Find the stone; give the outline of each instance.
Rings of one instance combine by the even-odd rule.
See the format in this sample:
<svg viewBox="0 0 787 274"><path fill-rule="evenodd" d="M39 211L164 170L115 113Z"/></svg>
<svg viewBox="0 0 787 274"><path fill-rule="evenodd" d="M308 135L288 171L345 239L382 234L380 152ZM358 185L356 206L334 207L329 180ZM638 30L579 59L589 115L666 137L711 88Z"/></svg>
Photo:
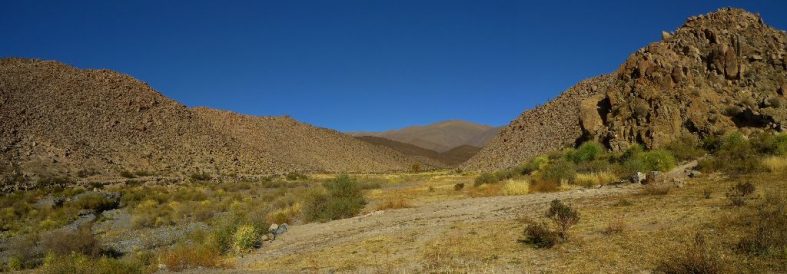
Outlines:
<svg viewBox="0 0 787 274"><path fill-rule="evenodd" d="M672 38L672 34L666 31L663 31L661 32L662 40L667 40L671 38Z"/></svg>
<svg viewBox="0 0 787 274"><path fill-rule="evenodd" d="M661 172L657 171L652 171L648 172L644 181L643 180L643 184L653 184L658 182L661 176Z"/></svg>
<svg viewBox="0 0 787 274"><path fill-rule="evenodd" d="M278 236L284 233L288 230L288 226L285 222L284 224L279 225L273 233Z"/></svg>
<svg viewBox="0 0 787 274"><path fill-rule="evenodd" d="M630 182L633 183L641 183L646 179L646 175L644 173L640 172L636 172L635 174L630 177Z"/></svg>
<svg viewBox="0 0 787 274"><path fill-rule="evenodd" d="M279 225L278 225L274 223L270 225L268 231L269 232L273 233L274 232L279 228Z"/></svg>
<svg viewBox="0 0 787 274"><path fill-rule="evenodd" d="M696 170L690 170L687 172L687 176L690 178L695 178L701 175L701 172Z"/></svg>

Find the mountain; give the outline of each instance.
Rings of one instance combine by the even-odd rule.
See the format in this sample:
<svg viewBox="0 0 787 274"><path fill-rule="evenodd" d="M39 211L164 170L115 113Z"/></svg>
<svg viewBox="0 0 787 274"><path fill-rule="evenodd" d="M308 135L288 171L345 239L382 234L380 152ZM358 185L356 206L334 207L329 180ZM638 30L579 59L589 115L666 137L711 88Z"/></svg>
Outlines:
<svg viewBox="0 0 787 274"><path fill-rule="evenodd" d="M785 97L787 85L787 33L767 26L759 16L740 9L725 8L706 15L692 17L675 32L662 32L662 39L635 52L613 73L582 81L545 105L526 111L508 125L474 157L464 164L464 168L475 170L491 170L517 165L535 156L588 140L599 141L610 149L619 151L636 143L651 148L658 148L683 135L703 137L731 130L756 131L769 130L784 131L787 127L787 101Z"/></svg>
<svg viewBox="0 0 787 274"><path fill-rule="evenodd" d="M258 117L202 108L191 109L167 98L144 83L126 75L107 70L82 70L58 62L27 59L0 59L0 174L26 177L31 182L35 177L98 173L103 176L114 177L124 171L160 174L190 174L196 172L205 172L227 174L267 174L294 171L379 172L408 169L415 163L428 165L388 148L372 145L336 131L314 127L286 117Z"/></svg>
<svg viewBox="0 0 787 274"><path fill-rule="evenodd" d="M485 145L496 133L498 128L457 120L450 120L424 126L413 126L400 129L381 132L363 132L349 133L354 136L369 136L380 137L391 140L414 145L423 148L439 152L444 152L456 147L464 145L470 145L480 147Z"/></svg>
<svg viewBox="0 0 787 274"><path fill-rule="evenodd" d="M357 139L373 144L387 147L412 157L436 167L455 167L469 159L478 152L482 148L468 145L462 145L441 153L410 144L395 141L380 137L370 136L358 136Z"/></svg>

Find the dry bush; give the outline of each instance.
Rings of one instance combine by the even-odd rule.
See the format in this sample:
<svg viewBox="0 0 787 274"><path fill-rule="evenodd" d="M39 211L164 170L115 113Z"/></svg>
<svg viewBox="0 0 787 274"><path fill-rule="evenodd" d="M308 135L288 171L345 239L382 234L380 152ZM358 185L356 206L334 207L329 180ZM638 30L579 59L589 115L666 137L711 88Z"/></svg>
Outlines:
<svg viewBox="0 0 787 274"><path fill-rule="evenodd" d="M682 254L670 257L660 263L656 271L671 274L686 274L703 273L708 274L725 273L725 268L723 262L719 259L720 257L713 249L708 246L703 235L698 233L695 237L693 244L687 246Z"/></svg>
<svg viewBox="0 0 787 274"><path fill-rule="evenodd" d="M747 197L754 193L755 189L756 189L754 185L749 182L744 183L738 183L730 188L726 194L727 197L731 202L734 206L741 206L745 205Z"/></svg>
<svg viewBox="0 0 787 274"><path fill-rule="evenodd" d="M762 162L763 166L769 171L774 173L783 172L787 169L787 157L781 156L769 156L771 157L766 157Z"/></svg>
<svg viewBox="0 0 787 274"><path fill-rule="evenodd" d="M505 195L509 196L522 195L528 194L530 190L528 181L510 181L506 183L505 183L502 188L502 194Z"/></svg>
<svg viewBox="0 0 787 274"><path fill-rule="evenodd" d="M586 187L601 185L606 185L611 183L618 179L616 175L611 172L601 171L603 172L584 173L580 173L576 174L576 176L574 180L574 184Z"/></svg>
<svg viewBox="0 0 787 274"><path fill-rule="evenodd" d="M780 195L769 195L764 203L759 206L757 214L751 217L750 222L753 229L739 241L738 247L743 251L751 254L760 255L778 255L780 254L787 255L787 224L787 204L785 194Z"/></svg>
<svg viewBox="0 0 787 274"><path fill-rule="evenodd" d="M613 234L617 234L621 233L626 230L627 226L627 225L622 219L618 219L608 223L607 227L603 230L604 234L612 235Z"/></svg>
<svg viewBox="0 0 787 274"><path fill-rule="evenodd" d="M559 191L561 183L559 181L549 180L531 180L529 186L529 192L531 193L546 192L554 192Z"/></svg>
<svg viewBox="0 0 787 274"><path fill-rule="evenodd" d="M73 253L77 253L93 257L98 257L102 252L99 242L94 236L89 226L84 226L75 231L59 230L51 232L47 236L42 237L41 244L46 252L51 252L57 255L68 255Z"/></svg>
<svg viewBox="0 0 787 274"><path fill-rule="evenodd" d="M173 271L180 271L197 267L204 267L211 268L224 267L226 266L223 261L219 251L207 245L187 244L179 244L165 251L159 256L160 263L166 265L167 269Z"/></svg>
<svg viewBox="0 0 787 274"><path fill-rule="evenodd" d="M559 237L557 232L553 231L549 228L548 224L542 222L540 223L532 223L526 226L524 233L525 239L520 241L531 245L537 248L551 248L559 241Z"/></svg>
<svg viewBox="0 0 787 274"><path fill-rule="evenodd" d="M671 189L671 188L668 184L662 183L653 183L646 185L643 187L642 194L649 195L665 195L669 193Z"/></svg>
<svg viewBox="0 0 787 274"><path fill-rule="evenodd" d="M555 199L551 202L550 207L545 215L545 216L553 221L557 225L558 229L557 231L559 236L564 240L568 240L568 230L579 222L580 218L579 213L574 209L568 205L563 204L560 200Z"/></svg>
<svg viewBox="0 0 787 274"><path fill-rule="evenodd" d="M457 191L461 191L464 187L464 183L458 183L454 185L454 190Z"/></svg>
<svg viewBox="0 0 787 274"><path fill-rule="evenodd" d="M376 206L376 210L398 209L404 208L408 208L412 207L412 205L409 200L406 199L402 197L394 197L386 199L383 203L382 203Z"/></svg>

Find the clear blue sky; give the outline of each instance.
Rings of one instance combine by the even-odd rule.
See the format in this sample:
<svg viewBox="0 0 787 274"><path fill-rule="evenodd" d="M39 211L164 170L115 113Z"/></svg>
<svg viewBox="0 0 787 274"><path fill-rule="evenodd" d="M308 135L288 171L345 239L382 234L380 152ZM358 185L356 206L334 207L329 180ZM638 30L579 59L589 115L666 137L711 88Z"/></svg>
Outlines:
<svg viewBox="0 0 787 274"><path fill-rule="evenodd" d="M709 12L724 6L735 6L761 13L769 25L787 29L787 1L649 1L646 5L639 1L539 1L405 1L399 0L253 1L14 1L0 1L0 56L54 59L83 68L107 68L129 74L148 83L165 95L189 106L205 106L256 115L289 115L304 122L345 131L388 129L449 119L461 119L492 125L504 125L523 111L545 102L582 79L613 71L636 49L659 39L661 30L675 30L689 16Z"/></svg>

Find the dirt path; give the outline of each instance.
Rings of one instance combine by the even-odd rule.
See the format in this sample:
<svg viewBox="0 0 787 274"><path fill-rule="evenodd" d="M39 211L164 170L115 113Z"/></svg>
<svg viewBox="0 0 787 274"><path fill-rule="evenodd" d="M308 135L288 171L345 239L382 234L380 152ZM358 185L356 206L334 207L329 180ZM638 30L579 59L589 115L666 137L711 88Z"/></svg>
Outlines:
<svg viewBox="0 0 787 274"><path fill-rule="evenodd" d="M405 234L412 231L418 231L413 242L418 243L428 242L443 229L454 222L471 223L510 219L524 212L533 211L541 212L554 199L568 200L584 198L615 196L634 192L642 186L635 184L625 184L616 186L606 186L601 188L581 189L555 193L546 193L517 196L505 196L474 198L433 203L411 208L375 212L362 216L323 223L312 223L303 225L291 226L288 232L272 242L268 242L255 253L245 256L237 261L236 270L253 269L255 264L263 260L275 260L280 257L325 249L347 243L360 241L378 236ZM408 256L407 251L402 254L391 254L395 256Z"/></svg>

